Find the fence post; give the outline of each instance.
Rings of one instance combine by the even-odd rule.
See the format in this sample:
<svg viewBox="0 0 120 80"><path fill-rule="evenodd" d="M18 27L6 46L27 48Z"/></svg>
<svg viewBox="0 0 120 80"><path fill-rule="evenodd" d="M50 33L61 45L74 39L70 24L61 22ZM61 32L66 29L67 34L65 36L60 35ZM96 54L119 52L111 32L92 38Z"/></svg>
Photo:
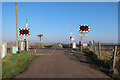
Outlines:
<svg viewBox="0 0 120 80"><path fill-rule="evenodd" d="M94 54L96 52L95 41L93 39L93 46Z"/></svg>
<svg viewBox="0 0 120 80"><path fill-rule="evenodd" d="M34 44L34 48L36 49L36 41Z"/></svg>
<svg viewBox="0 0 120 80"><path fill-rule="evenodd" d="M41 42L41 48L43 48L43 42Z"/></svg>
<svg viewBox="0 0 120 80"><path fill-rule="evenodd" d="M96 49L96 45L94 48L94 53L97 54Z"/></svg>
<svg viewBox="0 0 120 80"><path fill-rule="evenodd" d="M101 58L101 48L100 41L98 41L98 53L99 53L98 57Z"/></svg>
<svg viewBox="0 0 120 80"><path fill-rule="evenodd" d="M118 54L119 57L118 58L118 66L120 66L120 51ZM118 71L119 74L120 72L120 68L118 68L119 73Z"/></svg>
<svg viewBox="0 0 120 80"><path fill-rule="evenodd" d="M69 50L70 48L70 42L69 44Z"/></svg>
<svg viewBox="0 0 120 80"><path fill-rule="evenodd" d="M116 58L117 46L114 47L113 58L113 72L115 75L116 70L115 72L116 61Z"/></svg>
<svg viewBox="0 0 120 80"><path fill-rule="evenodd" d="M35 42L35 50L37 47L37 42Z"/></svg>
<svg viewBox="0 0 120 80"><path fill-rule="evenodd" d="M21 50L20 39L18 42L18 52L22 51Z"/></svg>
<svg viewBox="0 0 120 80"><path fill-rule="evenodd" d="M10 53L12 53L12 41L10 41Z"/></svg>
<svg viewBox="0 0 120 80"><path fill-rule="evenodd" d="M81 41L79 41L79 51L82 51L83 42Z"/></svg>
<svg viewBox="0 0 120 80"><path fill-rule="evenodd" d="M91 50L91 41L89 41L89 50Z"/></svg>

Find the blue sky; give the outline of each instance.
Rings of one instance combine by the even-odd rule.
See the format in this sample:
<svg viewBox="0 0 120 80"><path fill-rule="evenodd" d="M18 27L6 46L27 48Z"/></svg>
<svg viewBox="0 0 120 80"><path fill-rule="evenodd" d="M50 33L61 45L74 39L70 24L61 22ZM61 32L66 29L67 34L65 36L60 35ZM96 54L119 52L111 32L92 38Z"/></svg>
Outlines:
<svg viewBox="0 0 120 80"><path fill-rule="evenodd" d="M88 37L83 40L85 42L92 40L108 43L109 42L117 42L118 40L118 3L116 2L44 2L46 3L40 2L18 2L18 28L25 28L26 19L28 19L28 26L31 30L31 34L29 38L30 42L39 42L38 38L37 37L38 34L43 34L44 42L44 43L48 43L59 42L68 43L70 42L69 38L70 34L70 30L72 29L73 34L75 37L75 42L77 42L78 43L80 39L79 36L79 24L86 24L90 25L91 29L89 33L88 32ZM3 40L11 41L15 41L16 39L16 22L15 3L13 2L3 2L2 5L2 30Z"/></svg>

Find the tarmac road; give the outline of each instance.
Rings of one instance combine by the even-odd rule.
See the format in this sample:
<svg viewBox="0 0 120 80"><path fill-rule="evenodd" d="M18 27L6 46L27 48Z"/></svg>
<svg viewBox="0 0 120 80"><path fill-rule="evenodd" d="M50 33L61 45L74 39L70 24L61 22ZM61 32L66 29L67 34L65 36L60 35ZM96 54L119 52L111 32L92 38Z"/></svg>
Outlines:
<svg viewBox="0 0 120 80"><path fill-rule="evenodd" d="M34 51L34 53L30 53L30 54L34 54L36 55L37 53L37 57L28 65L28 68L21 73L15 76L14 78L110 78L102 72L98 71L99 70L94 69L87 65L85 65L81 62L77 61L77 59L71 54L69 50L64 49L58 50L60 49L41 49L39 50L40 49L36 50L36 54Z"/></svg>

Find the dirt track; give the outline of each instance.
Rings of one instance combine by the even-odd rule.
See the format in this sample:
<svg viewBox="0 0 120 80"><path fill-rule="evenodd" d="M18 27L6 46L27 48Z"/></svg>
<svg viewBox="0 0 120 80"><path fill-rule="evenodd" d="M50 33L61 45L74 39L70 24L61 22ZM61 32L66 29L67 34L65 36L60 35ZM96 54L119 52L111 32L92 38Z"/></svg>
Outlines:
<svg viewBox="0 0 120 80"><path fill-rule="evenodd" d="M69 50L63 50L49 49L45 50L47 49L40 49L42 50L37 50L37 52L35 53L30 53L33 54L37 54L37 56L29 65L27 69L18 75L15 76L15 78L109 78L109 77L105 75L105 74L101 72L91 68L87 65L85 65L81 62L77 61L77 59L71 54ZM85 64L87 64L86 62Z"/></svg>

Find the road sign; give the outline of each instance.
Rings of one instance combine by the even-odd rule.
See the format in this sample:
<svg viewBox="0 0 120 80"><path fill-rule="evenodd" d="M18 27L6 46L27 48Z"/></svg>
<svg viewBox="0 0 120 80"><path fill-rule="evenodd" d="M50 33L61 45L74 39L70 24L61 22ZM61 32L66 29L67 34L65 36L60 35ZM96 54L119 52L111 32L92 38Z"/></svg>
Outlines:
<svg viewBox="0 0 120 80"><path fill-rule="evenodd" d="M30 34L30 29L28 28L19 28L19 36L29 36Z"/></svg>
<svg viewBox="0 0 120 80"><path fill-rule="evenodd" d="M90 25L79 25L79 31L82 32L89 32L90 30Z"/></svg>
<svg viewBox="0 0 120 80"><path fill-rule="evenodd" d="M79 33L79 37L88 37L88 33Z"/></svg>

